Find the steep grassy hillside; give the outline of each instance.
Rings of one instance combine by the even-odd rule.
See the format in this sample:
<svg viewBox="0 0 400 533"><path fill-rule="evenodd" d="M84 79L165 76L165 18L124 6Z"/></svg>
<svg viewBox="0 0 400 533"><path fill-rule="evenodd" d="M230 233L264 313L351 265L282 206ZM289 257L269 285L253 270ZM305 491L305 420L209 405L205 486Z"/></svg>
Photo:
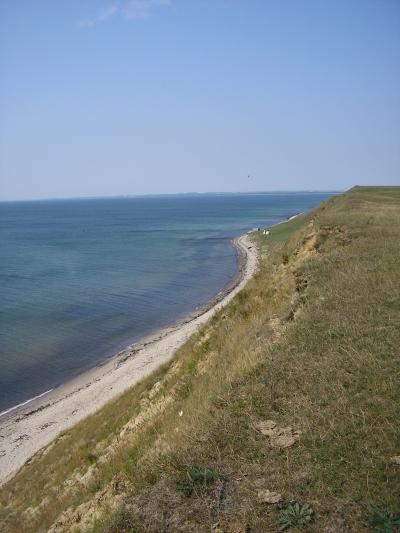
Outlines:
<svg viewBox="0 0 400 533"><path fill-rule="evenodd" d="M400 188L356 188L345 194L331 199L313 211L272 229L270 236L254 235L261 254L260 271L244 290L177 353L174 361L65 434L29 462L0 492L0 523L6 532L55 531L160 532L207 532L224 533L269 532L288 529L316 532L399 531L400 527L400 428Z"/></svg>

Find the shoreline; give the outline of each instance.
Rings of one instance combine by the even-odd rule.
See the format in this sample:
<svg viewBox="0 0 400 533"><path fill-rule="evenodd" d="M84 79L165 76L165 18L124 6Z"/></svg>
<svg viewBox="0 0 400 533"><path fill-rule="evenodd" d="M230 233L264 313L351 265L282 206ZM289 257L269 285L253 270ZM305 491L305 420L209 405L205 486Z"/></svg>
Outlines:
<svg viewBox="0 0 400 533"><path fill-rule="evenodd" d="M160 334L179 327L203 314L224 298L240 281L242 269L246 259L239 246L235 243L241 236L229 239L236 255L237 265L234 275L220 291L204 304L200 304L186 314L147 334L134 341L127 340L125 345L117 351L114 350L103 359L87 368L84 369L77 374L55 384L48 390L31 397L19 403L6 408L0 412L0 432L4 417L20 409L30 403L30 407L39 399L49 394L54 391L58 391L62 387L79 379L84 375L92 373L97 368L105 365L112 360L120 357L124 357L128 350L136 352L148 344L158 339Z"/></svg>
<svg viewBox="0 0 400 533"><path fill-rule="evenodd" d="M100 408L148 375L159 366L171 359L176 351L197 329L230 301L256 272L258 260L256 246L249 240L248 233L231 240L238 260L235 277L207 303L197 307L183 318L155 332L128 346L116 354L67 382L5 411L0 415L0 485L10 479L23 464L42 448L47 445L60 434Z"/></svg>

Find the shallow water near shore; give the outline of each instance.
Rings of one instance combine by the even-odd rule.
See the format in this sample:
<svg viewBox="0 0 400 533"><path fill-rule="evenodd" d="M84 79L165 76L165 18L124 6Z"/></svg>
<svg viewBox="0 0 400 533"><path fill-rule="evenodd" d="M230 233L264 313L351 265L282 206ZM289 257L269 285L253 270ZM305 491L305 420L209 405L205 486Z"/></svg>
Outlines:
<svg viewBox="0 0 400 533"><path fill-rule="evenodd" d="M62 383L102 361L128 344L182 317L217 294L236 274L236 256L229 239L256 226L268 226L311 208L328 197L328 193L254 194L194 195L0 203L0 278L2 289L0 304L0 412Z"/></svg>

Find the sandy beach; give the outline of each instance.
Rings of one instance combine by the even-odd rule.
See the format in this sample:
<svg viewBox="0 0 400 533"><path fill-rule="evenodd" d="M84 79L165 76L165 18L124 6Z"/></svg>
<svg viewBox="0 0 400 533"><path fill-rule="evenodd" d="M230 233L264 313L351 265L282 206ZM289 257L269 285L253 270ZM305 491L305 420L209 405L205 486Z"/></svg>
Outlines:
<svg viewBox="0 0 400 533"><path fill-rule="evenodd" d="M206 305L195 310L183 320L161 330L137 343L130 345L109 360L46 394L7 413L0 417L0 485L6 481L28 460L39 450L50 443L59 434L94 412L148 375L160 365L170 360L177 349L184 344L189 337L216 312L228 303L244 286L257 270L257 250L246 234L233 241L239 257L237 274L230 284Z"/></svg>

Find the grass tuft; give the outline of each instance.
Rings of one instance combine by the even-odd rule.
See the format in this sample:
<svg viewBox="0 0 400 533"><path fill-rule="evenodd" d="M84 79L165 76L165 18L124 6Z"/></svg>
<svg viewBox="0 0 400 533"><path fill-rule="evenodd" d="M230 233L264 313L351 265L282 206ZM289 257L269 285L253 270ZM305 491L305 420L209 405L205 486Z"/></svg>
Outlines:
<svg viewBox="0 0 400 533"><path fill-rule="evenodd" d="M219 473L212 469L195 465L190 465L185 468L182 476L177 481L177 488L183 492L186 496L190 497L195 489L205 489L215 482L223 477Z"/></svg>
<svg viewBox="0 0 400 533"><path fill-rule="evenodd" d="M370 506L367 515L367 523L371 531L378 533L394 533L400 531L400 514L395 514L388 506L384 505L378 506Z"/></svg>

